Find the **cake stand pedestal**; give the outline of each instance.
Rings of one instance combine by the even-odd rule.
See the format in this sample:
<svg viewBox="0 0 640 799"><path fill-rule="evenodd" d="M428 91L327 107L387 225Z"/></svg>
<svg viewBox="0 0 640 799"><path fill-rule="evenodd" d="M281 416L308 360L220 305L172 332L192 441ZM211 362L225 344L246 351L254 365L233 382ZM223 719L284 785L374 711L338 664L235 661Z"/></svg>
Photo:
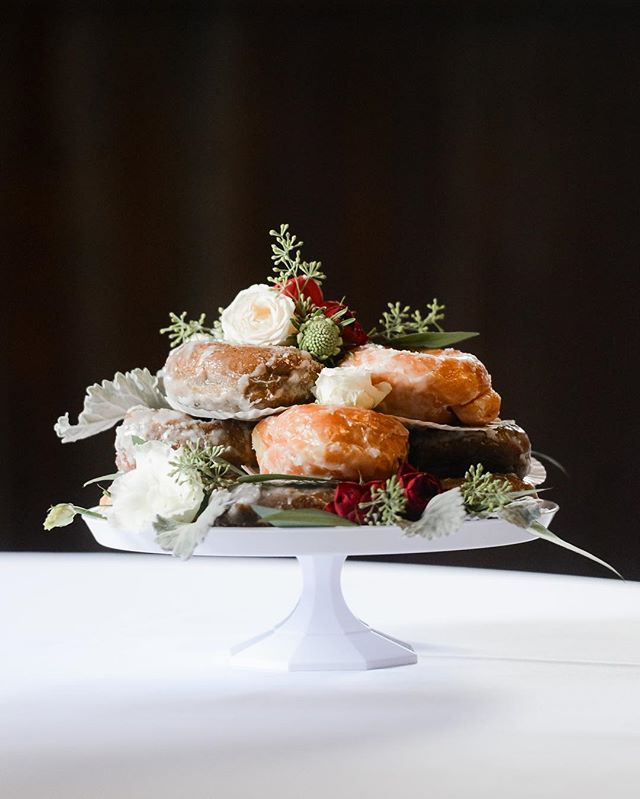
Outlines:
<svg viewBox="0 0 640 799"><path fill-rule="evenodd" d="M231 651L231 662L239 666L279 668L286 670L360 670L414 664L418 658L411 646L374 630L354 616L345 601L341 586L341 575L346 555L308 555L297 557L302 571L303 584L300 599L291 614L272 629L233 647Z"/></svg>
<svg viewBox="0 0 640 799"><path fill-rule="evenodd" d="M348 555L372 555L417 553L473 549L508 545L535 540L535 536L502 520L489 518L465 521L457 532L445 538L427 539L418 536L407 537L399 527L365 527L282 528L268 527L244 528L214 527L196 552L197 556L272 557L296 557L301 567L303 580L300 598L290 615L270 630L232 647L229 657L230 665L296 671L364 670L414 664L418 658L410 645L373 629L353 615L346 603L341 588L341 571ZM83 517L95 538L104 547L126 551L166 554L156 543L153 528L135 534L115 527L107 520ZM542 511L540 521L547 527L559 507L555 503L539 500Z"/></svg>

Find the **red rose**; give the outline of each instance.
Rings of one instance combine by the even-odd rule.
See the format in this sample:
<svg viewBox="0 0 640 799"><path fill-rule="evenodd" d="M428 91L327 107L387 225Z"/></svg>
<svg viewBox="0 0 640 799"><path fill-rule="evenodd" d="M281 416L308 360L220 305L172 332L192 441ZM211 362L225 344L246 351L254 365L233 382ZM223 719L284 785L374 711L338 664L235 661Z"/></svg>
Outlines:
<svg viewBox="0 0 640 799"><path fill-rule="evenodd" d="M284 285L280 287L282 294L291 298L295 301L302 296L308 298L315 306L322 306L324 302L324 298L322 290L319 284L312 278L301 275L288 279Z"/></svg>
<svg viewBox="0 0 640 799"><path fill-rule="evenodd" d="M326 301L323 307L324 313L327 317L331 317L340 311L346 309L346 312L339 318L346 320L353 319L355 320L345 327L341 327L341 334L345 347L350 348L365 344L368 340L368 335L363 327L355 318L355 313L344 305L336 301Z"/></svg>
<svg viewBox="0 0 640 799"><path fill-rule="evenodd" d="M355 482L341 482L336 488L333 500L325 506L324 510L357 523L363 523L362 514L359 505L366 490L366 486Z"/></svg>
<svg viewBox="0 0 640 799"><path fill-rule="evenodd" d="M359 524L363 524L366 511L360 508L360 504L371 501L371 491L372 487L381 487L385 482L378 480L362 484L350 481L340 482L336 488L333 500L325 506L324 510L350 520Z"/></svg>
<svg viewBox="0 0 640 799"><path fill-rule="evenodd" d="M433 497L442 492L442 485L436 477L428 473L419 471L408 463L404 463L397 472L397 476L407 499L407 505L403 516L412 522L419 519L428 503ZM382 480L375 480L365 483L358 483L351 481L342 482L337 485L333 500L325 506L324 510L359 524L363 524L368 509L362 509L360 505L371 501L371 493L373 488L382 488L386 481Z"/></svg>
<svg viewBox="0 0 640 799"><path fill-rule="evenodd" d="M442 485L438 478L429 473L419 471L409 464L405 462L396 473L404 490L407 501L407 505L405 513L406 518L412 521L419 519L430 500L438 494L442 493Z"/></svg>

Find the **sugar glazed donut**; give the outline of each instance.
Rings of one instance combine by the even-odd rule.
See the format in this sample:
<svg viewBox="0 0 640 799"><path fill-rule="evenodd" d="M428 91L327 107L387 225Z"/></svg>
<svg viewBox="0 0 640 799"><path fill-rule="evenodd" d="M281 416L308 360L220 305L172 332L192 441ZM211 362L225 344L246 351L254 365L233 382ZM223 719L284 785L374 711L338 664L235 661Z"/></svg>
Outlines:
<svg viewBox="0 0 640 799"><path fill-rule="evenodd" d="M345 358L341 365L360 367L371 371L373 382L387 381L392 387L392 391L377 407L378 411L407 418L444 424L463 424L473 426L482 426L497 419L500 409L500 396L491 388L491 377L482 363L473 355L452 349L413 351L395 349L369 344L356 349Z"/></svg>
<svg viewBox="0 0 640 799"><path fill-rule="evenodd" d="M206 443L224 447L222 454L224 458L237 466L255 466L257 463L251 442L252 424L231 420L217 420L205 421L193 419L185 413L168 409L152 409L142 406L136 406L128 411L123 422L116 430L115 444L116 454L116 466L121 473L135 468L135 449L134 436L144 440L158 440L169 444L175 449L187 442L195 443L200 440Z"/></svg>
<svg viewBox="0 0 640 799"><path fill-rule="evenodd" d="M253 444L261 472L316 476L327 476L345 480L360 480L385 479L395 472L402 461L406 460L408 447L408 430L395 418L360 408L309 404L290 408L279 415L265 418L256 425L253 432Z"/></svg>
<svg viewBox="0 0 640 799"><path fill-rule="evenodd" d="M234 414L274 408L308 402L313 399L311 389L322 367L308 353L293 347L279 346L242 346L216 341L191 341L171 351L164 368L165 391L171 406L196 416L228 418Z"/></svg>

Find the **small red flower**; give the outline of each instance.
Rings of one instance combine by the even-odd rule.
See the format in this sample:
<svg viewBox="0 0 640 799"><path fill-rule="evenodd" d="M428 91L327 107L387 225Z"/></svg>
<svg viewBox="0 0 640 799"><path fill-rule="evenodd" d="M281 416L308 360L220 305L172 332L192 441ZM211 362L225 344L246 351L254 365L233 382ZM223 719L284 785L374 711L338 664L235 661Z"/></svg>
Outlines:
<svg viewBox="0 0 640 799"><path fill-rule="evenodd" d="M345 327L341 328L341 334L345 348L352 348L367 343L368 339L368 335L362 325L356 320ZM335 301L325 301L323 308L324 313L328 318L342 310L346 309L346 313L341 316L340 319L348 320L355 319L355 313L342 303Z"/></svg>
<svg viewBox="0 0 640 799"><path fill-rule="evenodd" d="M279 286L282 294L291 298L295 301L301 297L307 297L315 306L322 306L324 303L324 298L322 290L320 286L313 278L309 278L303 275L290 278L285 282L284 286Z"/></svg>
<svg viewBox="0 0 640 799"><path fill-rule="evenodd" d="M419 471L408 463L403 463L396 474L403 488L407 499L407 505L404 517L411 521L419 519L430 500L443 490L442 485L436 477L428 473ZM380 479L361 484L351 481L342 482L337 485L333 500L325 506L324 510L359 524L363 524L368 509L362 509L360 505L371 501L371 493L373 488L381 488L387 482Z"/></svg>
<svg viewBox="0 0 640 799"><path fill-rule="evenodd" d="M429 473L419 471L409 464L405 462L398 471L397 476L405 492L407 500L407 507L405 513L406 518L412 521L419 519L430 500L438 494L442 493L443 487L438 478Z"/></svg>
<svg viewBox="0 0 640 799"><path fill-rule="evenodd" d="M362 484L350 481L340 482L336 488L333 500L325 506L324 510L362 525L367 511L360 508L360 504L371 501L371 491L372 487L381 487L385 482L378 480Z"/></svg>
<svg viewBox="0 0 640 799"><path fill-rule="evenodd" d="M336 488L333 500L325 506L324 510L357 523L363 523L362 513L359 505L366 490L366 486L357 482L340 482Z"/></svg>

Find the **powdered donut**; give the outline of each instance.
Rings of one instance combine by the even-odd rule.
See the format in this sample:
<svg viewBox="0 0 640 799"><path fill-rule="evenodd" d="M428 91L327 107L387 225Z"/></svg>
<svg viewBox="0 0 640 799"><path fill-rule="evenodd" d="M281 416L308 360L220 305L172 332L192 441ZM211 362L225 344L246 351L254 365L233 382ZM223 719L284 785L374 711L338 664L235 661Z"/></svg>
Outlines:
<svg viewBox="0 0 640 799"><path fill-rule="evenodd" d="M347 480L367 480L387 478L396 471L400 463L406 459L408 444L408 431L397 419L372 411L359 408L310 404L289 408L281 414L263 419L254 427L253 442L261 472L331 477Z"/></svg>
<svg viewBox="0 0 640 799"><path fill-rule="evenodd" d="M216 341L193 341L184 344L171 352L164 367L164 384L169 403L176 408L198 416L227 418L231 415L279 408L313 400L311 389L322 367L308 353L293 347L277 346L242 346Z"/></svg>
<svg viewBox="0 0 640 799"><path fill-rule="evenodd" d="M448 424L459 422L468 425L483 425L495 420L500 412L500 396L492 389L490 376L483 364L473 355L452 349L415 351L399 350L371 344L354 349L343 361L341 365L361 367L371 371L373 383L385 381L392 386L392 391L377 407L378 411L412 419Z"/></svg>

